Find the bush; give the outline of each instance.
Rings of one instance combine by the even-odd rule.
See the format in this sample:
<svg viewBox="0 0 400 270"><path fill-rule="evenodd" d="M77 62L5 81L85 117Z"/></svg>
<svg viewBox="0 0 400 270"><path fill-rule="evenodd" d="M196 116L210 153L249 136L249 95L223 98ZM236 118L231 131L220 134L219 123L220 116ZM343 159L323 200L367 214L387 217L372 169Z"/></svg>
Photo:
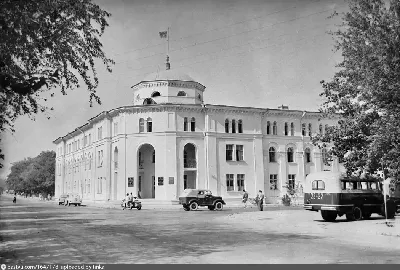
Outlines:
<svg viewBox="0 0 400 270"><path fill-rule="evenodd" d="M291 204L291 199L286 193L282 198L282 204L286 206L290 206Z"/></svg>

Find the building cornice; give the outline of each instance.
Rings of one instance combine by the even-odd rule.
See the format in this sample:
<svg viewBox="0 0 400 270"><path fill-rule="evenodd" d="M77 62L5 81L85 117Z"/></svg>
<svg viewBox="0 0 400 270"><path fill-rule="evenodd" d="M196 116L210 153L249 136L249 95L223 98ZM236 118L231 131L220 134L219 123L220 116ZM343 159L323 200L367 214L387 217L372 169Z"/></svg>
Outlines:
<svg viewBox="0 0 400 270"><path fill-rule="evenodd" d="M145 88L164 87L175 87L191 89L195 89L200 91L204 91L206 87L203 85L197 82L191 81L169 80L156 80L154 81L142 81L139 83L131 87L134 91Z"/></svg>
<svg viewBox="0 0 400 270"><path fill-rule="evenodd" d="M217 113L222 112L226 114L242 114L259 115L263 118L271 116L276 116L280 115L296 117L303 117L303 119L314 119L323 117L322 113L297 110L267 109L267 108L240 107L224 105L202 104L170 104L165 104L137 105L125 106L102 112L91 118L83 125L78 127L64 136L60 137L53 141L54 144L58 144L85 132L93 127L93 125L105 119L111 120L112 118L125 113L131 114L153 112L188 112ZM332 119L339 119L339 114L337 117Z"/></svg>

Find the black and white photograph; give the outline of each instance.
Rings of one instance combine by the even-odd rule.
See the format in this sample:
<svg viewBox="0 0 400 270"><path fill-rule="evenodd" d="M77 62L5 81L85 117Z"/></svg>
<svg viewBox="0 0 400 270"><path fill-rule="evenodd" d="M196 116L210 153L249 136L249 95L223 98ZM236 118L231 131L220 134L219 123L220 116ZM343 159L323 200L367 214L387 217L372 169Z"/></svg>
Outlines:
<svg viewBox="0 0 400 270"><path fill-rule="evenodd" d="M400 264L400 0L0 0L0 269L101 269L134 264L309 264Z"/></svg>

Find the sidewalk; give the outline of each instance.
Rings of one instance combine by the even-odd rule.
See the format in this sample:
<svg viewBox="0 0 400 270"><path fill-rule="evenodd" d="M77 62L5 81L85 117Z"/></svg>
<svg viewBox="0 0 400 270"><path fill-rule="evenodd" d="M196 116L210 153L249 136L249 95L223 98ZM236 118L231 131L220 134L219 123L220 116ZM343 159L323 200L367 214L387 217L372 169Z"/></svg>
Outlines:
<svg viewBox="0 0 400 270"><path fill-rule="evenodd" d="M183 205L180 205L178 201L173 201L149 199L139 199L142 203L142 209L181 209ZM121 209L121 200L99 201L93 201L83 200L81 206L86 207L92 207L108 209ZM229 198L225 200L226 204L224 207L226 209L237 209L245 207L239 198ZM302 208L302 206L293 206L289 207L277 204L264 204L264 208L267 209L286 210L290 210ZM46 200L39 200L39 197L27 197L27 198L17 195L17 204L19 200L27 200L46 203L58 203L57 198L53 198L50 201ZM246 208L253 209L251 208L257 209L257 206L252 204L248 203ZM11 201L14 195L8 194L4 194L3 196L9 197Z"/></svg>

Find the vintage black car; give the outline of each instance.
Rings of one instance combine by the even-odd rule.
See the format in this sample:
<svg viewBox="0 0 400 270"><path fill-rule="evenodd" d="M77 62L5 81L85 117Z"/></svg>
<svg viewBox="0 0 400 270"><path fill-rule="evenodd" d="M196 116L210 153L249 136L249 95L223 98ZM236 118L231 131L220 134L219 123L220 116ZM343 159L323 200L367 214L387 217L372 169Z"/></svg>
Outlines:
<svg viewBox="0 0 400 270"><path fill-rule="evenodd" d="M185 189L179 198L179 203L183 205L184 210L188 211L191 210L193 211L198 209L199 206L207 206L209 210L222 210L225 203L222 198L223 197L217 196L213 196L211 192L212 191L200 189Z"/></svg>

